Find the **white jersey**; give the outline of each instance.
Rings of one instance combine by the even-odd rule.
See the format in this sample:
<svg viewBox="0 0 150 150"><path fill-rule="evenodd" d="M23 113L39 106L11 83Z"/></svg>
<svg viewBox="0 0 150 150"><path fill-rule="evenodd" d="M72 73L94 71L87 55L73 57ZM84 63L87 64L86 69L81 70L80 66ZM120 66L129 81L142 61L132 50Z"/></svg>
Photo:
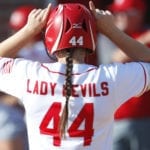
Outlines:
<svg viewBox="0 0 150 150"><path fill-rule="evenodd" d="M65 139L60 139L57 129L64 104L65 104L64 88L65 76L65 64L55 63L43 64L22 59L16 59L0 58L0 90L17 97L21 100L25 107L29 140L30 150L112 150L112 133L115 110L124 102L131 97L140 95L148 88L150 80L150 65L145 63L129 63L123 64L119 63L107 65L102 65L98 67L90 65L82 64L83 65L75 64L73 66L73 75L72 95L69 101L69 114L67 130Z"/></svg>
<svg viewBox="0 0 150 150"><path fill-rule="evenodd" d="M99 58L98 56L98 60L99 64L107 64L112 62L112 58L113 54L118 48L109 38L102 34L99 34L98 39L97 46L100 51L97 51Z"/></svg>

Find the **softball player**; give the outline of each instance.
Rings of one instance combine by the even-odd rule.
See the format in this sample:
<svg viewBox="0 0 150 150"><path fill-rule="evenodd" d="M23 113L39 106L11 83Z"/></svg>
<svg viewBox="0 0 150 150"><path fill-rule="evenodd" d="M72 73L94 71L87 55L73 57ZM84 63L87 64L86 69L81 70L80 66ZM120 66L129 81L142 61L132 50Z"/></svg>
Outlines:
<svg viewBox="0 0 150 150"><path fill-rule="evenodd" d="M91 13L87 8L80 4L61 4L51 11L50 15L48 17L49 8L42 10L34 10L29 17L27 25L15 35L1 44L0 49L7 43L11 44L13 48L18 48L18 44L20 47L36 33L32 31L40 31L44 26L45 20L47 20L45 36L45 43L49 54L55 54L59 61L55 63L43 63L35 62L23 59L1 58L0 61L0 90L6 92L19 98L25 107L29 140L30 150L112 150L112 133L114 118L114 111L127 99L134 96L138 96L150 88L150 65L147 63L127 63L125 64L117 63L106 65L101 65L98 67L91 65L84 64L84 60L85 56L91 53L95 50L96 42L96 27L94 17L97 19L98 30L106 35L130 56L140 60L150 61L150 52L148 48L133 40L115 27L112 20L112 15L108 12L102 11L95 9L94 4L90 2L90 8L94 16ZM17 42L10 42L15 38ZM19 34L23 36L18 38ZM9 50L6 47L5 52Z"/></svg>

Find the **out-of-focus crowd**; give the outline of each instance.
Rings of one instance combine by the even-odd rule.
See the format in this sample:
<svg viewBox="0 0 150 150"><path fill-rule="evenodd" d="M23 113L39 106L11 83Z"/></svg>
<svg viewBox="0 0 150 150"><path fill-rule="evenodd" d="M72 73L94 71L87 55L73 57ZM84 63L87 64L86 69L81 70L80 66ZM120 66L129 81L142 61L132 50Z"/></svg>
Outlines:
<svg viewBox="0 0 150 150"><path fill-rule="evenodd" d="M114 117L115 121L114 127L113 146L113 150L150 150L150 144L149 140L150 136L150 91L137 98L135 97L130 99L118 109ZM143 0L116 0L112 1L98 0L93 0L96 6L101 9L107 9L111 11L114 15L114 19L115 23L121 30L125 32L133 38L139 41L148 46L150 46L150 24L146 22L147 18L146 17L148 13L148 2ZM1 92L0 99L0 150L28 150L28 140L26 128L26 120L23 106L16 98ZM90 64L97 65L111 63L116 62L120 63L121 62L125 63L133 60L128 57L113 43L106 37L102 34L98 34L97 48L95 53L88 57L86 61ZM22 57L24 58L42 62L52 62L56 61L56 57L47 55L43 41L43 37L42 34L36 37L31 41L22 49L16 54L11 57ZM8 23L11 30L11 34L16 32L26 24L27 19L28 15L32 9L36 8L36 6L30 5L24 5L22 6L18 6L11 14L10 19ZM53 7L59 3L72 2L79 2L86 5L88 7L88 0L76 0L72 1L62 0L45 0L45 7L48 3L52 3Z"/></svg>

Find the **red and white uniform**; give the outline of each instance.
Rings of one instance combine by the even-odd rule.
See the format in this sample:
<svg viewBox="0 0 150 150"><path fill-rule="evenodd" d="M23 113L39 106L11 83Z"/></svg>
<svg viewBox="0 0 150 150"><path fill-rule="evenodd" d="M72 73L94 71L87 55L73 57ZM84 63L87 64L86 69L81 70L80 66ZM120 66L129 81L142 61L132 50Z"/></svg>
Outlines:
<svg viewBox="0 0 150 150"><path fill-rule="evenodd" d="M130 99L120 107L117 110L115 114L115 118L118 122L118 120L127 119L133 119L150 118L150 91L146 92L142 95L139 97L134 97ZM141 31L130 34L131 37L135 39L136 39L143 35L147 32L149 31L147 30L142 29ZM150 47L150 43L148 43L147 46Z"/></svg>
<svg viewBox="0 0 150 150"><path fill-rule="evenodd" d="M145 63L129 63L123 64L119 63L107 65L102 65L98 67L84 64L73 64L73 76L72 95L69 101L69 109L68 128L65 139L60 139L57 130L58 125L63 106L65 103L64 89L65 73L65 64L55 63L47 63L43 64L22 59L16 59L0 58L0 90L17 97L21 100L25 107L29 140L30 150L111 150L112 146L112 134L114 117L114 113L119 106L131 97L140 95L148 89L150 85L150 65Z"/></svg>

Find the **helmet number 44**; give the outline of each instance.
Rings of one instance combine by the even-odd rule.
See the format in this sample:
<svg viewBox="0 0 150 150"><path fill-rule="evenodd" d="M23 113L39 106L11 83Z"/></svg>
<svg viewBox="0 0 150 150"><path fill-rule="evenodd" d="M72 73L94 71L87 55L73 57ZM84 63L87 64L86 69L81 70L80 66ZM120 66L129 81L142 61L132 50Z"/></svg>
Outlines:
<svg viewBox="0 0 150 150"><path fill-rule="evenodd" d="M75 36L73 36L69 41L70 44L74 46L78 45L82 46L83 44L83 36L81 36L78 38Z"/></svg>

